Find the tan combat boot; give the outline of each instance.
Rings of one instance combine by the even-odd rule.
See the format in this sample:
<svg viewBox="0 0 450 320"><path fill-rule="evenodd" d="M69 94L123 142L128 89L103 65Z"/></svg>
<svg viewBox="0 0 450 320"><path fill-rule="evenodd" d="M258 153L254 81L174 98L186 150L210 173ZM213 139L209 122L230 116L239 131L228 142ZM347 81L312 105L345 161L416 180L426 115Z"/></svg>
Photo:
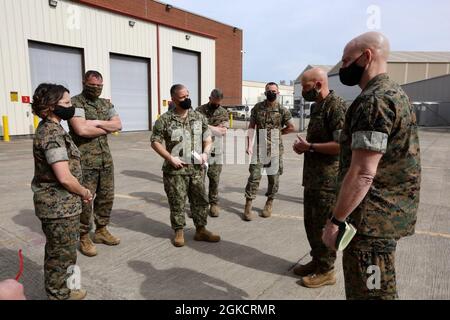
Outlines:
<svg viewBox="0 0 450 320"><path fill-rule="evenodd" d="M213 242L219 242L221 238L219 237L221 236L216 235L209 231L204 227L197 227L196 232L194 238L194 240L198 241Z"/></svg>
<svg viewBox="0 0 450 320"><path fill-rule="evenodd" d="M185 244L184 236L184 232L183 229L178 229L175 231L175 235L173 243L175 247L183 247Z"/></svg>
<svg viewBox="0 0 450 320"><path fill-rule="evenodd" d="M94 243L98 243L105 244L111 246L117 245L120 243L120 239L114 236L108 231L106 227L100 227L95 231L94 240L93 238Z"/></svg>
<svg viewBox="0 0 450 320"><path fill-rule="evenodd" d="M264 218L268 218L271 217L272 213L273 203L273 199L268 199L265 205L261 216Z"/></svg>
<svg viewBox="0 0 450 320"><path fill-rule="evenodd" d="M334 270L321 274L319 273L316 273L306 276L302 278L302 285L308 288L318 288L327 285L333 285L336 283L336 279Z"/></svg>
<svg viewBox="0 0 450 320"><path fill-rule="evenodd" d="M83 289L79 289L81 290L71 290L69 298L66 300L83 300L87 295L87 291Z"/></svg>
<svg viewBox="0 0 450 320"><path fill-rule="evenodd" d="M80 245L79 249L82 254L89 257L92 257L97 255L97 251L95 246L91 240L88 233L87 234L81 235L80 238Z"/></svg>
<svg viewBox="0 0 450 320"><path fill-rule="evenodd" d="M299 275L297 276L305 277L316 272L317 268L317 265L313 260L305 265L300 265L294 268L293 270L294 274Z"/></svg>
<svg viewBox="0 0 450 320"><path fill-rule="evenodd" d="M218 217L219 215L220 208L219 207L217 204L211 204L210 209L210 213L208 214L212 217Z"/></svg>
<svg viewBox="0 0 450 320"><path fill-rule="evenodd" d="M247 221L251 221L253 220L252 207L252 200L250 199L246 199L245 209L244 212L243 216L243 220Z"/></svg>

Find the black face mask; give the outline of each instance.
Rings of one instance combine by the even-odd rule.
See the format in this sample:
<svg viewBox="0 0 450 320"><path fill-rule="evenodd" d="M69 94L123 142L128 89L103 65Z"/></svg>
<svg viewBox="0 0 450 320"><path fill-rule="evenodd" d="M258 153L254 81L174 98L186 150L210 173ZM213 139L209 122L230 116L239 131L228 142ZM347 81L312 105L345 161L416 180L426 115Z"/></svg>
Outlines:
<svg viewBox="0 0 450 320"><path fill-rule="evenodd" d="M267 100L270 102L274 102L277 98L277 94L271 91L266 91L265 95L266 95Z"/></svg>
<svg viewBox="0 0 450 320"><path fill-rule="evenodd" d="M349 86L354 86L359 84L360 83L365 70L365 67L360 67L362 66L357 65L358 60L364 55L364 53L359 57L349 66L345 68L341 68L339 73L340 79L340 80L344 85Z"/></svg>
<svg viewBox="0 0 450 320"><path fill-rule="evenodd" d="M320 94L320 90L319 92L314 86L314 88L308 91L302 91L302 95L305 100L309 102L315 102L318 98Z"/></svg>
<svg viewBox="0 0 450 320"><path fill-rule="evenodd" d="M191 108L191 99L188 98L186 99L185 100L180 102L179 105L182 109L187 110Z"/></svg>
<svg viewBox="0 0 450 320"><path fill-rule="evenodd" d="M220 105L221 104L216 104L210 103L209 106L213 109L217 109Z"/></svg>
<svg viewBox="0 0 450 320"><path fill-rule="evenodd" d="M75 112L75 108L74 106L70 107L65 107L58 105L56 105L53 111L54 114L63 120L67 120L66 121L70 119L74 116Z"/></svg>

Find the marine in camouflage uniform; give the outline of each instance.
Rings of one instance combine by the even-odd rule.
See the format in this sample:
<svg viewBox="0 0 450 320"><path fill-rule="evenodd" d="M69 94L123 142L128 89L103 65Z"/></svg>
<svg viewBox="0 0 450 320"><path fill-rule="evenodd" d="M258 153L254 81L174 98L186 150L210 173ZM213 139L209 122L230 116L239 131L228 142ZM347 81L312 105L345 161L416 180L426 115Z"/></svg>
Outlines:
<svg viewBox="0 0 450 320"><path fill-rule="evenodd" d="M110 221L110 217L114 199L114 169L112 156L109 148L107 135L103 135L96 138L87 138L77 135L69 123L70 133L74 141L81 153L81 160L83 172L83 185L96 195L94 202L94 212L93 214L91 204L83 203L83 211L81 215L81 224L80 235L88 234L91 229L91 217L94 215L95 224L97 228L106 227ZM113 105L107 99L97 98L93 100L88 98L83 93L72 98L72 105L76 108L75 117L85 118L87 120L100 120L107 121L118 115Z"/></svg>
<svg viewBox="0 0 450 320"><path fill-rule="evenodd" d="M34 193L34 200L35 213L42 223L42 228L46 237L44 271L46 293L50 299L64 300L69 298L71 290L67 286L67 280L70 275L66 272L70 266L76 265L77 257L76 247L79 236L80 215L82 211L82 201L80 196L71 193L60 184L55 176L51 164L62 161L68 161L71 174L81 182L82 178L82 172L80 160L80 153L71 138L59 124L47 118L41 121L38 126L33 143L33 153L35 165L35 174L31 185Z"/></svg>
<svg viewBox="0 0 450 320"><path fill-rule="evenodd" d="M279 188L279 176L283 174L283 154L284 150L282 138L282 129L286 127L288 123L293 117L287 108L283 107L277 102L271 107L266 100L255 105L251 111L250 121L256 125L256 149L253 153L253 157L252 162L249 167L250 176L249 176L245 191L245 196L247 200L254 200L256 196L262 176L262 172L263 168L267 168L268 184L268 189L266 193L268 199L273 200ZM274 130L279 131L276 135ZM276 137L273 142L272 137ZM264 132L268 133L265 136ZM260 141L261 137L263 141Z"/></svg>
<svg viewBox="0 0 450 320"><path fill-rule="evenodd" d="M397 242L400 238L414 234L420 195L421 172L419 138L415 114L408 97L398 84L390 80L387 74L381 74L372 79L349 108L341 137L340 170L340 182L349 170L353 150L360 149L378 152L383 154L370 190L362 202L347 219L357 228L357 234L343 254L343 264L347 299L397 299L395 269L395 252ZM369 267L376 266L380 269L380 289L369 288L370 277L374 275Z"/></svg>
<svg viewBox="0 0 450 320"><path fill-rule="evenodd" d="M178 157L188 164L180 169L176 169L166 160L162 166L164 187L169 202L171 226L175 231L183 229L186 225L185 218L185 212L186 198L189 199L191 212L194 223L196 227L203 227L207 225L207 218L208 200L205 189L204 178L205 178L204 171L200 164L196 164L191 155L191 151L197 151L200 155L202 152L202 142L211 136L206 118L200 113L190 109L186 119L182 119L173 109L165 113L156 121L152 131L151 142L165 143L166 150L171 154Z"/></svg>
<svg viewBox="0 0 450 320"><path fill-rule="evenodd" d="M305 152L304 157L303 179L304 193L304 223L307 236L311 249L310 253L313 259L313 262L319 274L324 274L334 269L334 263L336 259L336 252L326 247L322 240L322 231L330 214L334 207L336 200L337 179L339 168L339 155L331 155L315 152ZM339 136L343 127L345 119L346 105L344 100L338 96L331 90L329 94L322 102L313 104L306 139L310 144L325 143L333 141L338 142Z"/></svg>
<svg viewBox="0 0 450 320"><path fill-rule="evenodd" d="M223 160L222 155L222 147L223 139L219 137L212 136L213 143L213 147L211 151L211 155L209 163L210 165L207 174L209 181L209 205L218 205L218 199L220 175L222 171ZM228 121L228 113L225 108L221 107L215 108L211 107L209 103L198 107L196 111L204 115L207 119L210 126L216 127L220 125L225 125Z"/></svg>

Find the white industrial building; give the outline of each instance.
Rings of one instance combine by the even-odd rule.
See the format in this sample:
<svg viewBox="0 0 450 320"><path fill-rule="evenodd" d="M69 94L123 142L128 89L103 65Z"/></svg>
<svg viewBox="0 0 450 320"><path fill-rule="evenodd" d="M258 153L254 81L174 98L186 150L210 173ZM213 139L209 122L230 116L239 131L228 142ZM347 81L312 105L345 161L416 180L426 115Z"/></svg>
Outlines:
<svg viewBox="0 0 450 320"><path fill-rule="evenodd" d="M159 114L167 111L171 84L182 83L189 87L193 105L199 105L207 100L210 92L216 86L216 42L214 38L182 30L165 25L142 20L93 6L65 0L54 1L42 0L0 0L0 19L2 26L0 30L0 116L8 116L10 135L28 135L34 133L33 118L30 103L34 90L40 82L58 83L67 86L73 96L82 92L82 76L85 71L92 69L100 71L104 78L103 98L111 99L122 119L124 131L149 130Z"/></svg>

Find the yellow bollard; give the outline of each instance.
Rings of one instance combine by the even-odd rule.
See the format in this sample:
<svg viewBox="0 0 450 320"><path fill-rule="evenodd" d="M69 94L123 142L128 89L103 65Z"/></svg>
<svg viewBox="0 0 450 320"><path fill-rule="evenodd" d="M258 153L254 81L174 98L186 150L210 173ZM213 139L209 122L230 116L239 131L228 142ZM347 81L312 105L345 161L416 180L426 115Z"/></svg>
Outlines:
<svg viewBox="0 0 450 320"><path fill-rule="evenodd" d="M39 124L39 117L35 115L34 116L34 129L38 129L37 128Z"/></svg>
<svg viewBox="0 0 450 320"><path fill-rule="evenodd" d="M8 116L4 116L2 117L3 121L3 139L5 142L9 142L10 140L9 131L8 120Z"/></svg>
<svg viewBox="0 0 450 320"><path fill-rule="evenodd" d="M230 118L229 122L230 128L231 130L233 127L233 115L234 114L230 113Z"/></svg>

